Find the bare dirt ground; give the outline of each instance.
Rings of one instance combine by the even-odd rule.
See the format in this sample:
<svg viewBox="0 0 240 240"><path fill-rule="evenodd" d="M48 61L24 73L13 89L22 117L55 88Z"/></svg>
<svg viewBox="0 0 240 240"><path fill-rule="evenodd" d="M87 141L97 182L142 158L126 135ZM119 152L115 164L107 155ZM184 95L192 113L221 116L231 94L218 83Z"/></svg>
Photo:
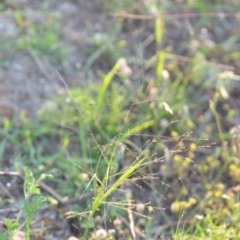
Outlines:
<svg viewBox="0 0 240 240"><path fill-rule="evenodd" d="M65 68L59 64L51 65L39 57L34 57L27 51L6 51L1 43L1 50L2 66L0 69L0 107L1 115L11 116L15 116L19 114L21 110L25 110L29 116L34 116L36 112L42 105L45 99L51 97L55 93L61 90L62 85L59 81L58 75L56 71L60 72L67 84L73 82L79 72L78 67L84 65L87 58L86 50L89 45L90 39L93 33L100 32L108 32L111 27L111 19L103 10L101 1L50 1L50 11L60 14L60 28L61 36L60 40L64 47L68 49L65 61L67 63ZM9 10L5 14L1 16L0 33L2 35L13 32L19 29L12 15L13 10L16 9L16 5L10 3L12 1L4 1ZM44 5L38 1L23 1L18 1L18 8L23 11L42 11ZM38 21L45 21L44 16ZM14 48L14 41L11 46Z"/></svg>

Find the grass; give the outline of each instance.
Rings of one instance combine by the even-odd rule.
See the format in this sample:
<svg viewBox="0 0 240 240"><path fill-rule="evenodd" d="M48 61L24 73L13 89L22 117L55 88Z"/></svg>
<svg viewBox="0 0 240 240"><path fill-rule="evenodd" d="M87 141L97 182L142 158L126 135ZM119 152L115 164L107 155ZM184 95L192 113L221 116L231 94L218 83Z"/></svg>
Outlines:
<svg viewBox="0 0 240 240"><path fill-rule="evenodd" d="M15 11L9 11L6 8L2 13L2 17L7 19L13 17L13 23L12 30L7 31L3 34L2 43L2 49L3 53L10 53L13 51L17 52L18 51L28 51L32 56L38 55L51 62L52 63L61 62L63 65L63 57L66 52L60 42L59 19L59 15L49 12L48 7L44 6L40 11L25 11L21 10L16 6L12 6ZM44 21L40 21L40 19L44 18ZM35 14L35 17L32 15Z"/></svg>
<svg viewBox="0 0 240 240"><path fill-rule="evenodd" d="M169 22L165 20L164 14L184 10L195 11L202 14L220 9L224 11L234 11L234 2L228 5L200 2L178 4L174 10L166 1L163 9L157 2L142 3L143 9L127 9L130 1L108 3L104 0L104 9L109 12L123 10L133 14L147 14L153 18L144 28L150 29L152 38L138 49L142 58L134 61L131 55L137 48L120 37L127 22L116 20L116 29L109 34L103 33L92 39L92 48L83 71L88 71L104 56L108 59L110 68L97 72L89 83L81 83L76 86L67 86L63 76L59 76L65 89L63 93L46 102L39 111L35 119L28 119L24 112L16 119L1 118L0 135L0 159L6 170L2 169L1 174L7 177L12 174L11 184L16 184L17 178L23 179L23 199L17 217L2 219L4 227L0 239L12 239L17 232L24 232L26 240L33 236L40 236L47 230L46 226L36 227L33 223L38 213L65 206L63 216L73 220L80 239L160 239L224 239L240 239L239 212L239 155L232 150L231 138L238 151L238 136L232 136L228 133L237 111L231 103L236 100L231 96L233 81L239 81L239 76L231 70L230 62L236 59L235 51L239 37L237 33L229 33L226 40L219 42L209 38L207 29L213 29L219 24L216 18L212 24L206 16L197 17L192 24L185 23L195 34L183 40L180 50L164 42L169 39L167 31L173 24L184 25L175 21ZM21 11L17 10L12 13L19 28L12 36L5 35L6 42L18 39L15 51L27 51L59 62L65 52L60 50L59 40L60 36L58 25L55 21L26 25ZM14 198L8 189L1 186L6 196L0 201L4 207L13 204ZM144 51L151 53L150 59L145 58ZM185 52L187 56L178 56L176 52ZM68 203L75 197L79 199L72 204ZM82 203L85 194L91 194ZM6 54L10 47L6 45ZM43 183L50 185L50 190Z"/></svg>

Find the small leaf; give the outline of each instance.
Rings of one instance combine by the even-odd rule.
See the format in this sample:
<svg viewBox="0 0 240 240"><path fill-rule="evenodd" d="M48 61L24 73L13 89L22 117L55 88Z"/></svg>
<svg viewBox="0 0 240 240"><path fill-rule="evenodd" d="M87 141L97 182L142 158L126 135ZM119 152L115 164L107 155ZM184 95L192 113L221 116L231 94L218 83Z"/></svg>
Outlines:
<svg viewBox="0 0 240 240"><path fill-rule="evenodd" d="M7 218L3 223L6 227L8 230L9 231L15 231L19 225L19 224L16 220Z"/></svg>

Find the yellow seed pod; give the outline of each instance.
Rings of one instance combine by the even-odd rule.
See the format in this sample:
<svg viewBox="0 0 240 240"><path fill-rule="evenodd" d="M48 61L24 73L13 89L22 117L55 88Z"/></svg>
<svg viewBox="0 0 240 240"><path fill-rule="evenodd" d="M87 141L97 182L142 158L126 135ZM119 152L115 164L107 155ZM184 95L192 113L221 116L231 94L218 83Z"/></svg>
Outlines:
<svg viewBox="0 0 240 240"><path fill-rule="evenodd" d="M191 143L189 146L189 151L194 152L196 150L197 146L195 143Z"/></svg>
<svg viewBox="0 0 240 240"><path fill-rule="evenodd" d="M189 203L190 205L191 203L191 206L197 203L197 200L195 198L191 197L190 197L188 201Z"/></svg>
<svg viewBox="0 0 240 240"><path fill-rule="evenodd" d="M182 161L182 156L177 154L173 156L173 158L174 162L178 162Z"/></svg>
<svg viewBox="0 0 240 240"><path fill-rule="evenodd" d="M174 131L170 131L172 132L170 133L172 137L178 137L179 135L176 131L172 130Z"/></svg>

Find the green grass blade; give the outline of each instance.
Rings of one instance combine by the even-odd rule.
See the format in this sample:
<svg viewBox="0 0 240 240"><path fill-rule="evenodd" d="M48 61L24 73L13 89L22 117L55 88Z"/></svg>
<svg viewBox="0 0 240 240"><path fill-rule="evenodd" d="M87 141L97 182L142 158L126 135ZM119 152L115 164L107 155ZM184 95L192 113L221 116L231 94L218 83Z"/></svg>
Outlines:
<svg viewBox="0 0 240 240"><path fill-rule="evenodd" d="M99 93L98 98L97 100L98 104L102 104L104 100L106 93L107 90L114 76L120 68L122 65L123 61L126 61L122 58L121 57L110 71L111 72L107 73L103 79L103 83Z"/></svg>
<svg viewBox="0 0 240 240"><path fill-rule="evenodd" d="M144 130L149 127L151 127L154 123L154 121L153 120L149 120L151 121L147 121L142 123L141 124L129 129L128 130L127 132L123 133L121 139L120 137L120 141L122 141L129 137L131 135L138 133L143 130Z"/></svg>
<svg viewBox="0 0 240 240"><path fill-rule="evenodd" d="M156 18L155 23L155 39L158 50L159 49L159 45L160 45L162 41L163 31L163 24L162 17L160 14L160 16Z"/></svg>
<svg viewBox="0 0 240 240"><path fill-rule="evenodd" d="M156 73L156 77L157 83L156 81L157 86L160 82L160 79L162 75L162 72L164 67L164 63L165 57L164 52L160 51L161 47L162 40L163 36L164 23L163 22L161 14L160 16L156 18L155 23L155 35L156 47L156 51L157 59L155 73Z"/></svg>
<svg viewBox="0 0 240 240"><path fill-rule="evenodd" d="M143 162L146 158L141 158L143 159L137 160L129 167L126 170L107 190L108 191L103 192L101 187L101 189L96 197L93 202L92 208L92 212L91 217L92 217L94 213L98 210L100 206L110 194L116 190L122 183L132 175L135 171Z"/></svg>

